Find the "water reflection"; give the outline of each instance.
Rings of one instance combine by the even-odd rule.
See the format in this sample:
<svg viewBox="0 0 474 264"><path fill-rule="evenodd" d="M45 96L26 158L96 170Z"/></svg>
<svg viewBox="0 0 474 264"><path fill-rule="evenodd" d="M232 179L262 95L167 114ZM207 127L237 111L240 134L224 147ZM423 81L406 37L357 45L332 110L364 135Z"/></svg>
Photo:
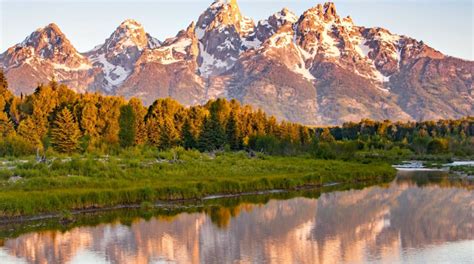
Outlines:
<svg viewBox="0 0 474 264"><path fill-rule="evenodd" d="M210 206L194 212L181 213L175 216L158 216L145 220L137 218L124 224L119 222L98 225L91 227L77 227L67 231L40 231L24 234L12 239L6 239L0 249L0 257L6 261L34 263L153 263L163 262L184 263L308 263L425 262L428 258L436 262L452 261L452 263L473 262L474 232L472 209L474 205L474 192L469 184L451 181L444 175L429 175L419 172L415 175L402 174L393 182L384 186L375 186L362 189L324 193L317 199L300 197L286 200L271 200L265 204L243 203L225 206Z"/></svg>

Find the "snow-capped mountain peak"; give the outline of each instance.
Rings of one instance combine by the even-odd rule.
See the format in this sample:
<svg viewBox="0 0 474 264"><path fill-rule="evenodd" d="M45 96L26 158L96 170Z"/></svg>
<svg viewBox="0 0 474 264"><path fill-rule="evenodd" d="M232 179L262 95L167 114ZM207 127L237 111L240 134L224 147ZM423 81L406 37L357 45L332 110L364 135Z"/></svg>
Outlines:
<svg viewBox="0 0 474 264"><path fill-rule="evenodd" d="M142 25L138 22L132 19L127 19L121 23L111 35L106 39L104 44L95 48L86 54L94 66L101 69L103 73L103 80L96 89L112 92L125 81L132 72L135 63L141 55L143 50L156 48L160 46L161 42L147 34Z"/></svg>
<svg viewBox="0 0 474 264"><path fill-rule="evenodd" d="M317 123L332 124L344 121L357 121L362 118L402 120L447 117L472 114L474 93L472 87L472 62L446 56L420 41L376 27L370 28L359 26L349 17L340 17L333 2L318 4L298 16L285 8L254 24L253 20L243 16L235 0L213 2L198 18L197 22L162 43L147 34L140 23L130 19L122 22L103 44L82 55L77 52L56 25L52 24L33 32L26 40L10 48L0 56L0 65L4 67L14 93L29 93L41 82L46 82L53 76L77 91L97 91L142 99L148 105L158 98L172 97L187 105L202 103L209 99L220 97L234 98L244 103L252 104L281 119L312 124Z"/></svg>
<svg viewBox="0 0 474 264"><path fill-rule="evenodd" d="M255 27L253 20L242 15L236 1L232 0L227 1L219 0L213 3L199 18L196 24L195 34L199 40L199 71L202 76L208 76L214 74L225 72L233 66L237 60L239 56L247 47L243 44L247 39L250 36L254 33Z"/></svg>
<svg viewBox="0 0 474 264"><path fill-rule="evenodd" d="M92 66L88 59L79 53L73 46L56 24L52 23L44 27L38 29L31 34L22 42L10 48L1 55L1 64L5 71L19 79L22 85L18 90L27 92L31 87L35 88L37 84L54 77L58 81L68 81L75 78L82 78L75 82L69 82L75 84L83 82L87 77ZM76 89L79 91L84 91L84 89Z"/></svg>
<svg viewBox="0 0 474 264"><path fill-rule="evenodd" d="M56 24L52 23L42 28L39 28L31 34L22 42L7 50L3 57L5 67L13 67L20 64L25 61L38 60L50 60L59 64L66 64L69 66L76 66L86 63L85 58L80 54L77 51Z"/></svg>
<svg viewBox="0 0 474 264"><path fill-rule="evenodd" d="M149 39L143 27L140 23L136 21L131 19L127 19L121 23L106 41L99 51L102 53L110 52L119 53L125 51L130 47L142 50L148 46Z"/></svg>
<svg viewBox="0 0 474 264"><path fill-rule="evenodd" d="M254 27L254 23L252 19L244 16L241 13L238 5L235 0L224 1L226 0L217 0L200 16L196 24L196 28L198 29L198 38L203 37L204 31L211 31L216 30L223 31L229 28L233 28L238 34L242 36L246 36L252 32Z"/></svg>
<svg viewBox="0 0 474 264"><path fill-rule="evenodd" d="M254 43L257 39L259 43L263 42L275 34L283 25L288 24L292 25L297 22L298 18L295 14L288 9L284 8L280 11L275 13L266 19L259 21L256 27L255 33L253 37ZM254 45L254 47L258 47L258 45Z"/></svg>

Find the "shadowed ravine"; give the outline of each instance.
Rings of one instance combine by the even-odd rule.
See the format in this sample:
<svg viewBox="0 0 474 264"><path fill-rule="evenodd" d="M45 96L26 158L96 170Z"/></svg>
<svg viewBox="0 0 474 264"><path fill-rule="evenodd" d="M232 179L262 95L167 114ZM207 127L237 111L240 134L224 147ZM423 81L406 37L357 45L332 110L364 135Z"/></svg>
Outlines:
<svg viewBox="0 0 474 264"><path fill-rule="evenodd" d="M109 213L79 220L75 227L38 222L15 230L24 230L22 235L9 233L7 227L2 227L2 237L15 237L2 240L0 251L0 258L7 263L21 261L33 263L153 263L164 261L183 263L227 263L252 261L270 263L336 263L340 262L357 263L408 261L412 263L430 263L450 260L454 263L466 263L472 261L472 249L474 245L474 232L472 210L474 195L472 183L452 180L442 173L422 172L403 172L392 182L388 184L346 190L347 186L331 187L327 192L307 191L294 194L282 194L224 199L200 205L190 204L181 206L176 211L163 209L159 212L138 212L139 210Z"/></svg>

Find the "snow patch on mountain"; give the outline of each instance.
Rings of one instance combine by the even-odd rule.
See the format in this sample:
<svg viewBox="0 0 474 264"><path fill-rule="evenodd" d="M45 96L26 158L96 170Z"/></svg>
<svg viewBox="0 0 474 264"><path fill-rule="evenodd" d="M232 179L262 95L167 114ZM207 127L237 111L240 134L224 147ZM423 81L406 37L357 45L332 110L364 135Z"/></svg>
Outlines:
<svg viewBox="0 0 474 264"><path fill-rule="evenodd" d="M198 40L201 40L204 36L205 34L205 30L201 28L196 28L195 31L196 36Z"/></svg>
<svg viewBox="0 0 474 264"><path fill-rule="evenodd" d="M397 48L397 66L398 70L400 70L402 65L402 50L401 48Z"/></svg>
<svg viewBox="0 0 474 264"><path fill-rule="evenodd" d="M187 38L185 39L181 39L178 41L177 41L169 46L164 48L170 49L176 52L179 52L183 54L186 54L186 48L187 48L192 44L192 40Z"/></svg>
<svg viewBox="0 0 474 264"><path fill-rule="evenodd" d="M398 58L398 47L401 37L401 36L394 34L392 34L384 30L381 30L374 35L373 39L380 42L385 48L388 51L390 51L390 55L393 59L397 60Z"/></svg>
<svg viewBox="0 0 474 264"><path fill-rule="evenodd" d="M242 45L244 49L257 49L262 43L263 42L258 39L259 38L253 37L253 39L243 39L242 41Z"/></svg>
<svg viewBox="0 0 474 264"><path fill-rule="evenodd" d="M224 71L229 69L232 65L224 61L218 59L213 55L208 53L204 48L202 43L199 43L200 56L202 60L201 64L199 67L199 71L202 77L208 77L216 71ZM235 61L237 59L230 58L230 59Z"/></svg>
<svg viewBox="0 0 474 264"><path fill-rule="evenodd" d="M378 40L383 42L393 44L391 45L396 45L400 39L400 36L398 35L389 33L384 30L380 30L374 37L375 40Z"/></svg>
<svg viewBox="0 0 474 264"><path fill-rule="evenodd" d="M358 54L363 58L368 58L370 53L371 49L367 44L367 42L364 38L360 38L359 41L358 45L355 46L355 49Z"/></svg>
<svg viewBox="0 0 474 264"><path fill-rule="evenodd" d="M174 38L166 41L169 44L164 44L160 47L152 50L149 50L144 53L145 61L150 62L157 62L166 65L182 61L184 60L184 57L187 53L187 48L192 44L192 40L188 38Z"/></svg>
<svg viewBox="0 0 474 264"><path fill-rule="evenodd" d="M100 54L99 56L92 59L92 61L95 65L100 64L103 71L105 80L110 84L104 87L108 92L112 92L114 88L118 86L124 82L128 77L131 73L131 71L128 71L123 67L119 65L115 65L109 62L105 56L105 54Z"/></svg>
<svg viewBox="0 0 474 264"><path fill-rule="evenodd" d="M324 51L324 55L327 57L340 57L340 51L338 47L338 42L331 35L332 29L334 25L332 24L326 24L321 34L322 34L322 42L320 43L321 47L323 47Z"/></svg>
<svg viewBox="0 0 474 264"><path fill-rule="evenodd" d="M268 41L269 48L270 47L279 48L288 46L289 45L293 43L293 32L279 32L271 37Z"/></svg>
<svg viewBox="0 0 474 264"><path fill-rule="evenodd" d="M315 78L305 66L305 64L303 60L302 60L297 64L296 64L292 70L296 73L300 74L305 78L309 80L314 80Z"/></svg>

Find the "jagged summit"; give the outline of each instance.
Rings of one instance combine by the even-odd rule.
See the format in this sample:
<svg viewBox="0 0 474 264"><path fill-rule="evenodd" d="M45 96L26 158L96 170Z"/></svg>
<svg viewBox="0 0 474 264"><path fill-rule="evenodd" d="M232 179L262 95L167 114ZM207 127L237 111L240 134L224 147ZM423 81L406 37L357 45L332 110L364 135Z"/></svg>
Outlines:
<svg viewBox="0 0 474 264"><path fill-rule="evenodd" d="M196 24L195 30L199 43L200 55L198 60L199 68L199 73L203 76L208 76L222 73L228 70L234 65L242 51L243 47L243 43L246 38L254 32L255 26L253 20L242 15L236 1L215 1L199 18Z"/></svg>
<svg viewBox="0 0 474 264"><path fill-rule="evenodd" d="M234 10L238 10L239 8L236 0L215 0L211 5L210 7L213 8L217 9L222 7L225 8L229 7Z"/></svg>
<svg viewBox="0 0 474 264"><path fill-rule="evenodd" d="M335 4L332 2L327 2L323 4L318 4L315 6L309 9L305 12L304 11L303 16L313 15L318 17L321 19L330 20L334 19L338 19L339 17L336 10Z"/></svg>
<svg viewBox="0 0 474 264"><path fill-rule="evenodd" d="M259 21L256 27L255 33L254 43L254 47L259 47L255 44L259 44L263 42L275 34L283 25L288 24L292 25L297 22L298 18L295 14L288 9L284 7L282 10L275 13L266 19ZM259 42L255 43L255 40Z"/></svg>
<svg viewBox="0 0 474 264"><path fill-rule="evenodd" d="M125 20L121 23L119 27L138 28L142 28L142 24L137 21L133 19L127 19Z"/></svg>
<svg viewBox="0 0 474 264"><path fill-rule="evenodd" d="M76 50L64 34L56 24L52 23L44 27L38 29L32 33L22 42L10 48L0 56L1 60L0 65L5 68L9 80L17 93L25 93L29 92L36 87L38 83L45 82L53 76L59 81L63 82L67 82L75 86L82 82L87 78L88 71L92 68L90 61ZM85 91L84 86L76 90L81 92Z"/></svg>
<svg viewBox="0 0 474 264"><path fill-rule="evenodd" d="M102 73L95 77L96 81L92 89L111 93L127 79L133 71L134 65L145 49L153 49L160 46L161 42L147 34L142 24L132 19L127 19L120 24L105 42L86 54L95 67L100 69Z"/></svg>
<svg viewBox="0 0 474 264"><path fill-rule="evenodd" d="M34 32L22 42L10 48L0 56L0 64L4 67L10 86L15 93L29 93L41 82L46 82L52 76L79 92L94 91L140 98L148 105L158 98L172 97L189 106L220 97L232 98L257 107L278 118L308 124L339 124L345 121L358 121L362 118L397 120L451 118L474 114L474 91L472 84L473 62L446 56L422 42L406 36L394 34L383 28L358 26L350 16L340 18L334 3L328 2L315 5L301 14L296 14L285 8L256 23L242 14L236 1L220 1L214 2L190 25L162 43L148 35L140 23L132 19L124 20L102 44L87 53L79 54L56 25L51 24Z"/></svg>
<svg viewBox="0 0 474 264"><path fill-rule="evenodd" d="M63 52L77 52L71 44L64 34L55 23L51 23L46 26L38 29L29 36L19 45L23 47L32 47L37 54L44 58L52 58L55 54L54 48L59 49Z"/></svg>
<svg viewBox="0 0 474 264"><path fill-rule="evenodd" d="M129 48L135 48L139 50L149 47L155 47L159 45L159 41L153 38L148 34L145 31L142 25L138 22L132 19L127 19L120 24L105 42L103 45L95 49L101 53L111 52L120 53L125 51Z"/></svg>
<svg viewBox="0 0 474 264"><path fill-rule="evenodd" d="M335 16L337 15L336 10L335 4L332 2L326 2L323 7L324 9L324 11L325 15L330 16Z"/></svg>
<svg viewBox="0 0 474 264"><path fill-rule="evenodd" d="M69 67L74 67L85 66L88 64L86 59L80 54L77 51L70 42L65 35L55 23L51 23L46 26L38 29L32 33L22 42L8 49L3 55L3 64L5 68L20 66L23 63L30 63L33 61L39 61L48 60L57 64L65 64Z"/></svg>
<svg viewBox="0 0 474 264"><path fill-rule="evenodd" d="M239 7L236 1L232 0L228 1L221 0L219 1L215 1L199 18L195 26L202 31L223 30L226 28L234 28L237 33L242 36L248 35L253 29L254 25L253 20L249 18L242 15Z"/></svg>

